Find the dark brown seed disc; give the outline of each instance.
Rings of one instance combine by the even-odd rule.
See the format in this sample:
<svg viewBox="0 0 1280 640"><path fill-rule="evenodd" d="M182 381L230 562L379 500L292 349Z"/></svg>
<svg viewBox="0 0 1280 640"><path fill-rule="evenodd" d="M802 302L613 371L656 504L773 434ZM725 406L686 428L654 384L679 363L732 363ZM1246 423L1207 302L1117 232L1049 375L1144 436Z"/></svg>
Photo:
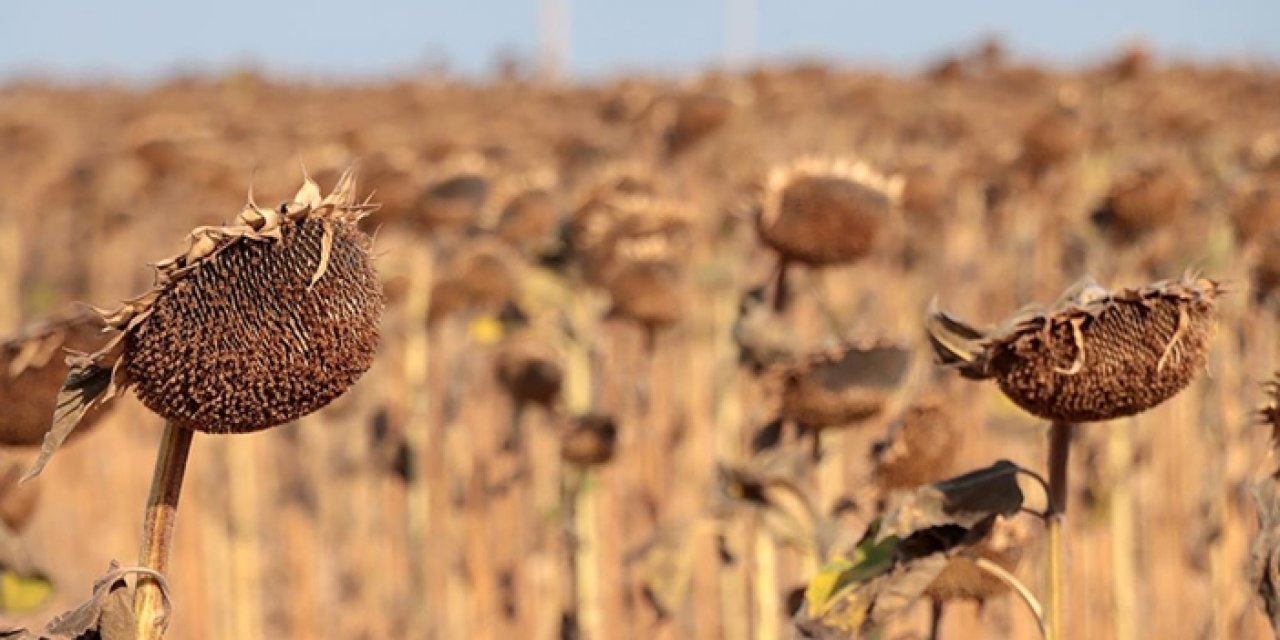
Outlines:
<svg viewBox="0 0 1280 640"><path fill-rule="evenodd" d="M812 265L824 265L848 262L860 258L869 252L883 222L890 213L892 203L884 193L844 178L831 176L805 176L793 180L782 189L776 217L767 220L763 215L759 221L759 234L762 240L788 259Z"/></svg>
<svg viewBox="0 0 1280 640"><path fill-rule="evenodd" d="M993 343L989 356L991 370L1003 392L1020 407L1044 419L1071 422L1103 421L1136 414L1158 405L1187 386L1205 363L1216 319L1212 288L1202 294L1185 297L1158 294L1112 299L1091 313L1070 310L1043 318Z"/></svg>
<svg viewBox="0 0 1280 640"><path fill-rule="evenodd" d="M874 467L875 477L882 490L904 490L939 481L955 475L955 463L960 442L960 435L945 401L946 397L940 394L914 403L908 408L896 430L889 439L876 445L874 453Z"/></svg>
<svg viewBox="0 0 1280 640"><path fill-rule="evenodd" d="M611 316L631 320L647 327L660 328L672 325L680 321L683 309L681 289L683 277L679 266L673 262L663 261L640 261L625 263L617 266L607 285L612 301Z"/></svg>
<svg viewBox="0 0 1280 640"><path fill-rule="evenodd" d="M781 407L783 416L809 427L818 428L846 425L868 419L880 413L888 399L905 377L909 366L909 351L898 346L877 346L868 348L853 347L834 357L825 357L801 364L786 374Z"/></svg>
<svg viewBox="0 0 1280 640"><path fill-rule="evenodd" d="M517 335L502 345L495 359L495 374L498 381L517 403L531 403L547 407L553 406L560 393L564 375L558 354L548 345L533 337Z"/></svg>
<svg viewBox="0 0 1280 640"><path fill-rule="evenodd" d="M369 254L369 239L351 223L333 221L334 239L327 269L313 286L309 285L320 264L323 222L315 219L283 225L280 241L241 241L196 264L191 273L177 280L156 299L151 315L127 335L122 366L142 403L151 410L183 427L213 433L241 433L259 430L291 421L317 410L343 393L373 363L384 297Z"/></svg>
<svg viewBox="0 0 1280 640"><path fill-rule="evenodd" d="M574 418L572 425L562 436L560 453L563 461L582 466L593 466L607 463L613 458L617 443L617 426L610 415L591 413Z"/></svg>

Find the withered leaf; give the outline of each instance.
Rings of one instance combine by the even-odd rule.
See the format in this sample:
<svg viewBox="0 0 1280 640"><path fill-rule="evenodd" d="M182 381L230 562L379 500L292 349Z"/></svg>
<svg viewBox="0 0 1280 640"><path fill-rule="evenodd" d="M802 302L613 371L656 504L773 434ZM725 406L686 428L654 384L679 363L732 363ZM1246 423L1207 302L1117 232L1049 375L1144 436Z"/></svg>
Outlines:
<svg viewBox="0 0 1280 640"><path fill-rule="evenodd" d="M1253 496L1258 513L1259 529L1252 545L1249 566L1250 580L1257 595L1266 612L1274 630L1280 630L1280 490L1274 477L1266 477L1253 486Z"/></svg>
<svg viewBox="0 0 1280 640"><path fill-rule="evenodd" d="M895 567L894 571L882 580L870 613L870 621L877 624L884 623L893 616L905 612L925 591L943 571L950 560L947 553L938 552Z"/></svg>
<svg viewBox="0 0 1280 640"><path fill-rule="evenodd" d="M946 567L949 560L947 553L939 552L905 561L900 558L897 540L892 538L876 543L868 535L858 552L866 555L862 561L855 564L837 562L828 564L811 582L805 593L805 604L796 615L794 621L798 629L807 637L822 639L848 638L884 622L909 608Z"/></svg>
<svg viewBox="0 0 1280 640"><path fill-rule="evenodd" d="M94 581L92 597L73 609L56 616L46 625L43 637L49 640L73 640L91 632L104 640L126 640L133 637L132 594L123 577L131 573L143 574L156 579L159 584L164 604L164 617L168 616L171 607L167 582L160 573L145 567L121 567L113 560L106 573Z"/></svg>
<svg viewBox="0 0 1280 640"><path fill-rule="evenodd" d="M111 369L99 366L86 356L73 356L68 358L69 372L67 380L58 394L51 428L45 437L41 450L32 466L19 481L24 482L38 476L50 459L79 423L86 413L100 401L111 385L113 373Z"/></svg>
<svg viewBox="0 0 1280 640"><path fill-rule="evenodd" d="M882 539L889 536L904 538L922 530L954 524L967 530L995 515L1013 515L1023 506L1023 493L1017 481L1021 468L1008 460L1001 460L988 467L919 488L887 515L877 535Z"/></svg>
<svg viewBox="0 0 1280 640"><path fill-rule="evenodd" d="M102 609L98 626L98 633L101 640L133 640L136 632L136 626L133 611L133 594L131 590L126 588L123 580L118 580L112 588Z"/></svg>
<svg viewBox="0 0 1280 640"><path fill-rule="evenodd" d="M892 569L898 541L894 539L877 541L869 534L855 548L851 559L836 557L826 563L811 581L805 591L806 611L812 614L821 615L831 606L857 586L883 574ZM873 523L874 528L879 523Z"/></svg>
<svg viewBox="0 0 1280 640"><path fill-rule="evenodd" d="M886 517L871 523L850 559L834 558L810 581L805 593L805 604L793 620L800 631L812 638L845 638L881 624L910 607L923 594L947 566L953 554L984 540L998 516L1016 513L1022 506L1023 495L1018 483L1020 468L1003 459L989 467L919 488Z"/></svg>

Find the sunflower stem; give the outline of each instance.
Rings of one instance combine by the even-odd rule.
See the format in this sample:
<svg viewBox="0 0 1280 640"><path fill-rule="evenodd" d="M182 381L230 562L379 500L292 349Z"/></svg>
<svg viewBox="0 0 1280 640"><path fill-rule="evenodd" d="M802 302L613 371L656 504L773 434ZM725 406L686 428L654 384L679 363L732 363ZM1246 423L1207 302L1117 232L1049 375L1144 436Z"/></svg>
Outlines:
<svg viewBox="0 0 1280 640"><path fill-rule="evenodd" d="M1046 523L1048 537L1049 593L1049 640L1063 640L1063 606L1065 583L1063 571L1065 548L1062 529L1067 507L1067 490L1069 451L1073 424L1055 421L1050 428L1048 462L1050 495L1049 516Z"/></svg>
<svg viewBox="0 0 1280 640"><path fill-rule="evenodd" d="M166 420L146 507L139 565L152 569L162 575L167 574L179 497L194 432ZM134 601L137 640L158 640L163 637L168 625L168 612L161 584L154 578L143 575L138 578Z"/></svg>

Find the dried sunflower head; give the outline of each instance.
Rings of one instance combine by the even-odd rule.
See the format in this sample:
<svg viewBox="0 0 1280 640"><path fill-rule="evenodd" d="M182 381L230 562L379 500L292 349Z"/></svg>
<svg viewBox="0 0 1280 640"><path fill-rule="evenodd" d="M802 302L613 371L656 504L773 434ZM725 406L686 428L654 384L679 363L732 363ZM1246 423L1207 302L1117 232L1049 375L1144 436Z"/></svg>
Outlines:
<svg viewBox="0 0 1280 640"><path fill-rule="evenodd" d="M874 477L881 488L887 490L904 490L939 481L956 474L955 463L960 443L960 434L945 397L943 393L933 393L913 402L906 410L901 419L892 426L888 438L876 444L873 450Z"/></svg>
<svg viewBox="0 0 1280 640"><path fill-rule="evenodd" d="M0 405L4 410L0 417L0 446L28 446L40 444L49 427L49 416L54 412L55 400L68 372L64 351L89 351L101 347L108 339L102 332L103 324L98 315L87 311L31 326L0 342ZM100 417L101 411L85 416L81 430L85 431Z"/></svg>
<svg viewBox="0 0 1280 640"><path fill-rule="evenodd" d="M1237 194L1233 198L1231 213L1232 226L1238 243L1244 244L1257 237L1264 237L1272 230L1280 226L1280 187L1268 185L1257 185Z"/></svg>
<svg viewBox="0 0 1280 640"><path fill-rule="evenodd" d="M499 347L494 364L495 377L517 404L529 403L546 407L552 407L559 398L564 378L563 358L554 344L538 335L530 328L506 338Z"/></svg>
<svg viewBox="0 0 1280 640"><path fill-rule="evenodd" d="M561 459L565 462L584 467L598 466L609 462L614 456L617 444L617 425L612 416L601 413L587 413L573 418L571 423L561 437L560 448Z"/></svg>
<svg viewBox="0 0 1280 640"><path fill-rule="evenodd" d="M603 271L611 259L620 235L634 237L636 228L654 230L654 222L681 217L670 215L679 211L673 202L659 196L659 186L652 174L641 166L623 165L607 168L580 188L572 198L575 205L562 230L566 251L579 262L585 278L593 284L601 284Z"/></svg>
<svg viewBox="0 0 1280 640"><path fill-rule="evenodd" d="M450 316L466 312L495 314L517 297L521 275L521 259L511 248L491 237L479 237L468 242L449 258L448 263L432 286L429 325Z"/></svg>
<svg viewBox="0 0 1280 640"><path fill-rule="evenodd" d="M251 202L229 226L196 228L187 238L187 251L156 264L156 287L113 311L100 311L105 324L119 333L98 352L73 357L35 474L85 413L130 387L147 408L182 427L213 433L244 433L282 424L313 412L342 394L372 364L384 301L381 285L370 254L371 240L356 224L377 206L355 201L354 172L347 170L327 197L309 177L293 199L276 209L264 209Z"/></svg>
<svg viewBox="0 0 1280 640"><path fill-rule="evenodd" d="M1058 104L1031 122L1022 134L1022 153L1019 162L1033 171L1044 171L1068 160L1077 154L1084 141L1085 135L1077 111L1068 105Z"/></svg>
<svg viewBox="0 0 1280 640"><path fill-rule="evenodd" d="M677 156L719 129L727 122L733 111L733 102L726 98L709 94L694 94L679 99L676 104L671 124L665 131L664 137L667 156Z"/></svg>
<svg viewBox="0 0 1280 640"><path fill-rule="evenodd" d="M1192 187L1189 177L1173 166L1153 165L1117 178L1106 197L1092 216L1093 222L1107 231L1114 241L1126 241L1175 221L1186 213L1190 208L1192 197Z"/></svg>
<svg viewBox="0 0 1280 640"><path fill-rule="evenodd" d="M910 367L910 350L901 345L886 343L845 345L831 353L820 353L790 367L784 374L781 412L783 416L809 428L817 429L852 424L869 419L881 413L894 393L906 380Z"/></svg>
<svg viewBox="0 0 1280 640"><path fill-rule="evenodd" d="M490 163L482 155L467 153L446 160L434 169L433 174L415 202L410 218L424 231L465 229L478 221L492 186Z"/></svg>
<svg viewBox="0 0 1280 640"><path fill-rule="evenodd" d="M779 253L784 259L812 265L840 264L859 259L869 252L884 222L895 209L901 197L903 182L900 176L886 176L863 161L843 158L803 158L772 170L767 178L757 220L757 230L761 240Z"/></svg>
<svg viewBox="0 0 1280 640"><path fill-rule="evenodd" d="M545 168L527 172L503 176L496 181L480 223L481 228L491 230L498 237L523 253L527 257L540 257L551 253L558 248L560 227L562 223L562 211L556 194L557 180L554 172Z"/></svg>
<svg viewBox="0 0 1280 640"><path fill-rule="evenodd" d="M984 331L972 327L934 308L929 312L928 334L941 363L955 368L970 379L994 379L1007 396L1025 410L1044 419L1067 422L1102 421L1137 414L1158 405L1187 386L1205 364L1210 341L1217 324L1216 301L1222 290L1217 281L1188 275L1177 281L1161 281L1142 288L1110 292L1088 279L1070 289L1049 310L1020 312L996 330Z"/></svg>

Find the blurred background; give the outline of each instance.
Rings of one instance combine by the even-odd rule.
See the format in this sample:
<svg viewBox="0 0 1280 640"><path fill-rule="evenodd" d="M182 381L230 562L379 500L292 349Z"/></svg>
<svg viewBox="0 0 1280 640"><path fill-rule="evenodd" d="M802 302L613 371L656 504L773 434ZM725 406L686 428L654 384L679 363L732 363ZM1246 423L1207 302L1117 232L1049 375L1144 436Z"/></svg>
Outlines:
<svg viewBox="0 0 1280 640"><path fill-rule="evenodd" d="M103 6L58 0L9 7L0 32L7 46L0 53L0 74L10 77L32 74L83 80L109 78L153 80L180 73L219 73L231 68L248 68L306 78L385 79L442 67L471 76L493 72L507 62L536 63L573 78L599 78L631 72L691 73L728 63L812 59L912 70L984 38L998 37L1008 48L1032 59L1067 64L1094 62L1123 45L1139 39L1162 57L1274 60L1280 48L1270 29L1280 18L1280 8L1261 0L1229 0L1222 2L1140 0L1119 5L1097 0L1043 7L1007 0L964 6L925 0L878 6L870 3L818 0L799 6L776 0L728 0L695 3L661 0L640 4L612 0L601 2L483 0L463 7L441 2L372 2L357 8L335 1L262 3L234 0L200 8L134 0Z"/></svg>
<svg viewBox="0 0 1280 640"><path fill-rule="evenodd" d="M45 398L51 410L62 347L93 348L77 324L75 300L106 308L151 286L150 263L177 252L188 230L233 219L252 180L258 203L287 201L301 182L300 162L327 189L351 161L384 208L368 220L388 298L379 361L343 399L300 422L250 435L196 438L177 526L171 638L791 638L803 589L824 561L843 556L904 491L1006 458L1043 471L1045 425L1011 405L995 388L934 369L921 324L931 298L973 322L994 324L1028 303L1047 304L1087 273L1109 288L1138 287L1194 269L1231 283L1206 373L1173 400L1136 418L1080 428L1072 455L1067 601L1069 638L1264 638L1272 634L1251 583L1249 547L1258 525L1251 487L1271 469L1267 433L1252 421L1277 358L1276 288L1280 283L1280 75L1280 5L1264 1L1019 3L687 2L256 3L232 0L205 7L159 2L78 3L55 0L6 6L0 31L0 345L0 399ZM133 563L161 420L127 396L57 457L34 485L12 486L32 447L3 450L0 623L36 627L85 598L111 559ZM878 638L1036 637L1035 621L1008 589L960 566L881 628ZM1044 597L1040 522L1025 514L1002 520L981 551ZM0 427L22 419L0 406Z"/></svg>

